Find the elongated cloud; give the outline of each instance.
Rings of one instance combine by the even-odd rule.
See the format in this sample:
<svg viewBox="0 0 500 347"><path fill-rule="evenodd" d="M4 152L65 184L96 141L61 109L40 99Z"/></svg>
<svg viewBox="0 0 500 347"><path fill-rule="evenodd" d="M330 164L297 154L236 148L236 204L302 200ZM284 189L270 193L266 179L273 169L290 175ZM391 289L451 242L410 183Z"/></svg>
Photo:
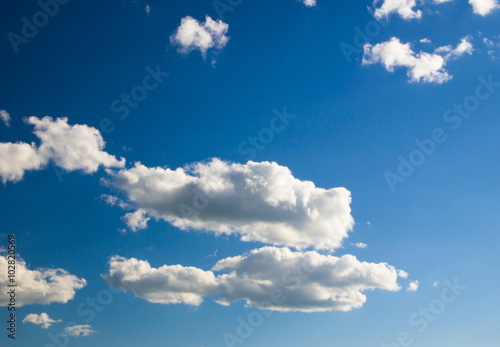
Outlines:
<svg viewBox="0 0 500 347"><path fill-rule="evenodd" d="M24 318L22 322L25 323L30 323L41 326L43 329L47 329L54 323L58 323L63 321L61 319L55 320L50 318L47 313L41 313L40 315L36 314L29 314Z"/></svg>
<svg viewBox="0 0 500 347"><path fill-rule="evenodd" d="M17 257L16 268L16 274L15 281L17 285L16 290L15 305L19 307L27 305L37 304L65 303L74 298L76 290L83 288L86 284L85 279L81 279L73 275L62 269L40 269L32 270L28 269L25 262L21 259ZM0 306L8 306L10 302L10 296L6 294L11 290L8 274L8 260L3 254L0 258L0 291L4 294L0 296Z"/></svg>
<svg viewBox="0 0 500 347"><path fill-rule="evenodd" d="M72 326L67 327L63 330L70 336L77 337L82 337L87 336L95 332L90 325L74 325Z"/></svg>
<svg viewBox="0 0 500 347"><path fill-rule="evenodd" d="M381 7L376 7L381 1L381 0L375 0L373 4L375 8L374 17L379 20L386 18L393 14L397 14L401 17L406 20L418 18L421 18L422 14L421 10L415 11L414 9L416 6L416 0L382 0L382 3Z"/></svg>
<svg viewBox="0 0 500 347"><path fill-rule="evenodd" d="M208 162L200 162L173 170L166 168L149 168L139 163L134 167L117 172L106 184L125 193L129 203L135 205L140 212L136 215L129 215L125 217L134 231L143 227L146 216L164 220L183 230L193 229L211 231L217 234L232 234L241 235L241 240L288 246L297 248L312 247L319 249L337 249L353 226L353 219L350 213L350 192L344 188L321 189L315 186L313 182L297 180L288 168L269 162L239 164L226 162L218 159L213 159Z"/></svg>
<svg viewBox="0 0 500 347"><path fill-rule="evenodd" d="M189 53L194 50L199 50L205 58L208 50L212 49L218 51L225 47L225 46L229 40L227 33L229 26L220 20L214 21L211 17L207 16L205 22L201 22L187 15L186 17L182 18L180 26L177 29L175 33L170 36L170 41L172 45L178 46L179 52L185 53Z"/></svg>
<svg viewBox="0 0 500 347"><path fill-rule="evenodd" d="M464 37L455 49L451 46L444 46L437 49L432 53L421 52L415 53L412 49L410 43L402 43L398 38L394 37L388 41L374 45L369 44L365 44L364 48L363 65L370 65L379 63L383 65L387 71L393 72L396 67L404 67L408 69L407 74L410 82L439 83L443 83L449 81L452 77L445 68L446 64L451 60L473 52L473 47L470 41L470 37Z"/></svg>
<svg viewBox="0 0 500 347"><path fill-rule="evenodd" d="M300 0L308 7L312 7L316 6L316 0Z"/></svg>
<svg viewBox="0 0 500 347"><path fill-rule="evenodd" d="M214 297L219 304L226 305L242 300L246 301L247 305L275 311L296 311L309 312L339 310L346 311L360 307L367 301L363 291L378 289L393 291L401 290L397 280L404 273L385 263L373 263L361 262L351 255L339 257L312 252L293 252L287 248L264 247L243 255L220 260L211 271L177 265L154 268L146 261L115 256L109 262L109 273L102 276L109 284L118 289L130 290L137 296L154 303L171 304L178 303L199 306L205 297ZM221 272L216 277L215 272Z"/></svg>
<svg viewBox="0 0 500 347"><path fill-rule="evenodd" d="M40 140L40 145L21 143L0 143L0 177L3 183L9 181L16 182L22 179L26 171L41 169L51 162L67 171L81 170L86 173L96 172L100 166L107 167L124 167L125 159L118 160L113 156L103 151L105 143L99 131L86 125L69 125L67 118L52 119L51 117L45 117L41 119L31 116L26 122L34 126L34 133Z"/></svg>

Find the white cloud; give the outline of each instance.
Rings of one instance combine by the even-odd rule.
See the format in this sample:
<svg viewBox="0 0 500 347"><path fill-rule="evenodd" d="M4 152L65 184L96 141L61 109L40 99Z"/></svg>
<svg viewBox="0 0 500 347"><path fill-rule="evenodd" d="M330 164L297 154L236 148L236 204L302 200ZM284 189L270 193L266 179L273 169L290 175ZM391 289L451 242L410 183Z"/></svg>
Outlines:
<svg viewBox="0 0 500 347"><path fill-rule="evenodd" d="M148 217L146 217L147 211L143 209L139 209L134 212L128 213L127 213L123 218L125 222L130 229L135 232L139 230L147 228L147 222L151 219Z"/></svg>
<svg viewBox="0 0 500 347"><path fill-rule="evenodd" d="M482 16L486 16L494 10L500 7L499 4L498 0L469 0L469 2L472 6L473 8L473 12Z"/></svg>
<svg viewBox="0 0 500 347"><path fill-rule="evenodd" d="M456 48L449 46L444 46L439 48L433 53L420 52L416 54L412 49L410 43L402 43L398 38L394 37L388 41L373 45L369 44L365 44L364 48L363 65L368 65L378 63L382 64L387 71L393 72L396 67L406 67L408 70L407 74L410 82L443 83L451 79L452 77L445 68L448 61L462 56L465 54L472 54L473 48L470 42L470 37L463 38Z"/></svg>
<svg viewBox="0 0 500 347"><path fill-rule="evenodd" d="M316 6L316 0L300 0L308 7L312 7Z"/></svg>
<svg viewBox="0 0 500 347"><path fill-rule="evenodd" d="M360 243L356 243L355 246L362 249L367 248L367 244L366 243L358 242Z"/></svg>
<svg viewBox="0 0 500 347"><path fill-rule="evenodd" d="M62 322L62 319L56 320L51 319L48 315L47 313L41 313L40 315L34 314L29 314L24 318L22 322L25 323L31 323L36 325L40 325L43 329L48 329L53 323L57 323Z"/></svg>
<svg viewBox="0 0 500 347"><path fill-rule="evenodd" d="M182 18L180 26L177 29L175 33L170 36L170 41L172 45L177 45L179 52L185 53L189 53L194 50L200 50L203 56L206 57L206 53L210 49L220 50L225 47L230 38L226 35L229 25L220 20L214 21L210 16L206 16L205 22L201 22L187 15L186 17Z"/></svg>
<svg viewBox="0 0 500 347"><path fill-rule="evenodd" d="M31 270L27 268L26 264L21 258L17 257L16 268L16 281L18 285L16 288L16 307L34 304L66 303L74 298L75 290L81 289L86 285L86 281L75 276L62 269L44 269ZM8 267L7 259L4 255L0 257L0 292L7 293L11 288L7 287L9 283L7 271ZM0 306L8 306L10 297L8 295L0 295Z"/></svg>
<svg viewBox="0 0 500 347"><path fill-rule="evenodd" d="M344 238L352 228L354 222L350 212L351 193L344 188L321 189L316 187L313 182L297 180L288 168L269 162L239 164L213 159L211 161L194 163L185 167L173 170L166 168L149 168L139 163L132 168L119 171L106 184L125 192L130 203L147 212L148 217L162 219L183 230L193 229L211 231L217 234L240 234L243 241L256 241L270 244L291 246L296 248L313 247L317 249L334 249L340 247Z"/></svg>
<svg viewBox="0 0 500 347"><path fill-rule="evenodd" d="M50 117L45 117L41 119L34 117L30 117L27 122L35 127L34 134L42 140L38 149L39 155L53 161L56 165L69 171L77 170L81 170L87 173L91 173L96 172L101 165L105 167L123 167L125 164L125 160L118 161L115 157L103 151L105 143L99 131L95 128L84 125L77 124L72 126L68 124L68 118L59 118L54 120Z"/></svg>
<svg viewBox="0 0 500 347"><path fill-rule="evenodd" d="M472 43L469 41L473 38L471 36L467 36L462 38L460 42L455 49L450 45L439 47L435 50L435 53L446 53L444 56L445 61L459 58L466 54L472 55L474 49Z"/></svg>
<svg viewBox="0 0 500 347"><path fill-rule="evenodd" d="M65 333L69 335L69 336L78 337L84 337L96 332L97 331L92 330L92 327L89 325L75 325L73 326L69 326L64 329Z"/></svg>
<svg viewBox="0 0 500 347"><path fill-rule="evenodd" d="M404 19L407 20L417 18L421 18L422 14L421 10L414 11L414 7L416 7L416 0L375 0L372 6L376 7L378 3L383 2L381 6L375 9L374 15L377 20L383 19L388 17L392 14L396 13Z"/></svg>
<svg viewBox="0 0 500 347"><path fill-rule="evenodd" d="M336 310L345 311L361 307L367 299L363 291L378 289L397 291L401 289L397 282L399 271L385 263L374 263L360 262L352 254L339 257L312 252L293 252L287 248L264 247L240 256L222 259L209 271L177 265L152 268L148 262L135 259L127 259L116 256L112 258L109 264L109 273L102 276L112 287L132 291L135 295L151 302L164 304L181 303L199 306L205 297L214 297L219 304L227 305L244 299L248 305L270 310L311 312ZM222 272L216 276L213 272Z"/></svg>
<svg viewBox="0 0 500 347"><path fill-rule="evenodd" d="M36 147L34 144L20 143L0 143L0 176L3 183L10 181L15 182L19 181L23 178L25 171L34 170L38 170L44 166L47 162L47 159L39 155Z"/></svg>
<svg viewBox="0 0 500 347"><path fill-rule="evenodd" d="M453 0L434 0L434 3L439 4L445 3L448 2L455 1Z"/></svg>
<svg viewBox="0 0 500 347"><path fill-rule="evenodd" d="M439 280L438 282L437 280L433 282L433 286L435 287L439 285Z"/></svg>
<svg viewBox="0 0 500 347"><path fill-rule="evenodd" d="M432 43L432 41L431 40L427 38L424 38L419 41L422 43Z"/></svg>
<svg viewBox="0 0 500 347"><path fill-rule="evenodd" d="M484 45L485 44L488 46L492 46L494 45L493 41L492 41L489 39L485 37L486 38L483 38Z"/></svg>
<svg viewBox="0 0 500 347"><path fill-rule="evenodd" d="M7 127L11 126L10 125L11 118L9 113L8 112L4 110L0 110L0 118Z"/></svg>
<svg viewBox="0 0 500 347"><path fill-rule="evenodd" d="M408 286L407 291L411 291L413 292L418 290L419 286L419 282L417 279L416 281L410 282Z"/></svg>
<svg viewBox="0 0 500 347"><path fill-rule="evenodd" d="M0 143L0 176L4 184L8 181L17 182L23 178L25 171L41 169L51 161L56 165L68 171L81 170L86 173L96 172L100 166L108 167L124 167L125 162L123 158L119 161L113 156L103 151L105 144L99 130L85 125L69 125L67 117L54 120L50 117L41 118L31 117L26 122L34 126L34 133L40 140L40 145L21 143Z"/></svg>

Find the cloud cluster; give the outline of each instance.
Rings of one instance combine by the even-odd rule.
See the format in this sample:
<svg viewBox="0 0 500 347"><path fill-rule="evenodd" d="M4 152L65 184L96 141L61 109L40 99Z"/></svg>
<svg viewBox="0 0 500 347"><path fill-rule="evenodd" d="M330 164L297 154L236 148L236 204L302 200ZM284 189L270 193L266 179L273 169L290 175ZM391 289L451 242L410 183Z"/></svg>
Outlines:
<svg viewBox="0 0 500 347"><path fill-rule="evenodd" d="M40 145L21 143L0 143L0 177L3 183L9 181L16 182L22 179L26 171L41 169L50 162L67 171L81 170L86 173L96 172L100 166L107 167L124 167L125 159L118 160L113 156L104 151L105 143L99 131L86 125L69 125L67 118L54 119L47 117L40 119L36 117L31 117L25 121L34 126L34 133L40 140Z"/></svg>
<svg viewBox="0 0 500 347"><path fill-rule="evenodd" d="M17 257L16 262L16 281L18 285L16 288L16 307L34 304L66 303L74 298L76 290L83 288L86 284L86 280L75 276L62 269L42 269L32 270L28 269L25 262L21 259ZM6 256L0 256L0 292L5 293L9 292L8 264ZM10 297L8 295L0 295L0 306L8 306Z"/></svg>
<svg viewBox="0 0 500 347"><path fill-rule="evenodd" d="M284 245L297 248L314 247L318 249L337 249L353 226L354 221L350 213L350 192L344 188L321 189L315 186L313 182L300 180L294 177L288 168L271 162L263 162L259 163L250 161L246 164L229 163L216 158L211 161L194 163L183 168L172 169L156 167L149 168L137 162L133 168L118 171L106 184L125 193L129 203L136 206L138 213L125 216L128 224L135 230L145 227L146 215L158 219L162 219L183 230L191 229L211 231L217 234L239 234L242 241L256 241L269 244Z"/></svg>
<svg viewBox="0 0 500 347"><path fill-rule="evenodd" d="M379 63L383 65L387 71L393 72L396 67L406 67L408 70L407 74L410 82L441 83L449 81L452 77L445 68L447 62L467 54L472 54L473 50L473 46L470 42L470 37L463 38L456 48L449 46L440 47L432 53L421 52L415 53L412 49L410 43L402 43L398 38L394 37L388 41L373 45L367 43L364 47L363 65L369 65Z"/></svg>
<svg viewBox="0 0 500 347"><path fill-rule="evenodd" d="M48 329L53 323L57 323L62 322L62 319L54 320L49 317L47 313L41 313L40 315L36 314L29 314L24 318L22 322L25 323L31 323L36 325L40 325L43 329Z"/></svg>
<svg viewBox="0 0 500 347"><path fill-rule="evenodd" d="M418 18L422 18L422 12L419 10L415 11L414 9L416 6L416 0L382 0L382 5L379 7L375 7L379 4L381 0L375 0L373 4L375 8L374 16L378 20L382 19L387 18L392 14L397 14L406 20Z"/></svg>
<svg viewBox="0 0 500 347"><path fill-rule="evenodd" d="M304 252L294 252L287 248L264 247L239 256L222 259L209 271L177 265L154 268L146 261L134 259L126 259L118 256L112 257L109 263L109 273L102 276L112 287L131 291L137 296L154 303L171 304L178 303L199 306L205 297L214 297L219 304L226 305L242 300L246 301L247 305L265 309L285 312L290 311L315 312L336 310L345 311L360 307L367 301L363 291L378 289L393 291L401 290L397 279L406 274L385 263L375 263L361 262L351 255L345 255L341 257L320 254L314 251ZM215 272L220 272L216 277Z"/></svg>
<svg viewBox="0 0 500 347"><path fill-rule="evenodd" d="M189 53L194 50L199 50L205 58L209 49L220 50L225 47L225 46L229 40L227 33L229 26L220 20L214 21L210 16L206 16L205 22L201 22L187 15L186 17L182 18L180 26L176 30L170 37L170 41L172 45L178 46L179 52L185 53Z"/></svg>

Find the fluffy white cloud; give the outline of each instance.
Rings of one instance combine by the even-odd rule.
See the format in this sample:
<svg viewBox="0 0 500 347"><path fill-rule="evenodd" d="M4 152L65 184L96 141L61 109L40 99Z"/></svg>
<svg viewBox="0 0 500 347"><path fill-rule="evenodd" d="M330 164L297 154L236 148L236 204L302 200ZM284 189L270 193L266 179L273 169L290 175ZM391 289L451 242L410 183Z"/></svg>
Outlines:
<svg viewBox="0 0 500 347"><path fill-rule="evenodd" d="M113 287L132 291L137 296L154 303L170 304L183 303L191 305L199 305L203 300L203 296L212 296L216 294L217 286L216 278L212 272L192 267L184 267L180 265L169 266L165 265L159 268L152 268L148 262L135 259L127 259L117 256L113 256L109 263L109 273L102 277Z"/></svg>
<svg viewBox="0 0 500 347"><path fill-rule="evenodd" d="M321 189L316 187L313 182L297 180L288 168L269 162L239 164L213 159L207 162L200 162L173 170L166 168L149 168L137 162L134 168L121 170L105 183L124 192L127 196L129 203L146 212L148 216L162 219L183 230L191 229L211 231L217 234L240 234L243 241L253 241L302 248L311 246L320 249L334 249L340 247L343 240L352 228L354 222L350 212L351 193L344 188ZM142 212L137 220L143 221L146 215ZM136 219L131 215L127 218L133 223Z"/></svg>
<svg viewBox="0 0 500 347"><path fill-rule="evenodd" d="M25 171L33 170L37 170L44 166L47 162L47 159L39 155L36 147L34 144L20 143L0 143L0 176L3 183L10 181L15 182L19 181L23 178Z"/></svg>
<svg viewBox="0 0 500 347"><path fill-rule="evenodd" d="M56 320L51 319L48 315L47 313L41 313L40 315L36 314L29 314L24 318L22 322L25 323L31 323L36 325L40 325L43 329L48 329L53 323L57 323L62 322L62 319Z"/></svg>
<svg viewBox="0 0 500 347"><path fill-rule="evenodd" d="M8 128L10 126L10 122L11 118L9 113L8 112L4 110L0 110L0 121L1 119Z"/></svg>
<svg viewBox="0 0 500 347"><path fill-rule="evenodd" d="M407 288L407 291L417 291L419 287L419 282L417 279L416 281L410 282Z"/></svg>
<svg viewBox="0 0 500 347"><path fill-rule="evenodd" d="M415 11L414 9L416 6L416 0L375 0L372 6L376 7L378 3L382 1L382 5L375 9L374 15L376 19L380 20L381 19L386 18L392 14L396 13L404 19L407 20L417 18L421 18L422 14L420 10Z"/></svg>
<svg viewBox="0 0 500 347"><path fill-rule="evenodd" d="M86 281L75 276L62 269L43 269L31 270L26 267L25 261L17 257L16 262L16 281L18 285L16 288L16 306L21 306L37 304L65 303L74 298L75 290L81 289L86 285ZM8 267L7 257L3 255L0 258L0 292L5 293L9 292ZM7 295L0 295L0 306L8 306L10 297Z"/></svg>
<svg viewBox="0 0 500 347"><path fill-rule="evenodd" d="M69 326L64 329L65 333L69 335L69 336L78 337L82 337L87 336L95 332L90 325L75 325L73 326Z"/></svg>
<svg viewBox="0 0 500 347"><path fill-rule="evenodd" d="M147 228L147 222L151 219L148 217L146 217L147 211L143 209L139 209L134 212L128 213L127 213L123 218L125 222L130 229L135 232L139 230Z"/></svg>
<svg viewBox="0 0 500 347"><path fill-rule="evenodd" d="M466 54L472 55L474 49L472 43L469 41L473 38L471 36L467 36L462 38L460 42L455 49L450 45L443 46L436 49L434 53L441 53L445 54L444 57L445 61L452 59L456 59L461 57Z"/></svg>
<svg viewBox="0 0 500 347"><path fill-rule="evenodd" d="M312 7L316 6L316 0L302 0L303 3L308 7Z"/></svg>
<svg viewBox="0 0 500 347"><path fill-rule="evenodd" d="M248 305L270 310L283 311L301 311L306 312L340 310L345 311L361 307L367 299L363 291L378 289L393 291L401 290L397 282L401 272L386 263L373 263L361 262L351 255L338 256L322 255L314 251L304 252L293 252L287 248L264 247L242 255L221 260L209 271L177 265L152 268L148 262L135 259L127 259L116 256L111 259L109 273L102 277L113 287L132 291L135 295L151 302L164 304L181 303L197 306L203 301L203 297L214 297L219 304L227 305L243 299ZM221 272L216 278L214 272Z"/></svg>
<svg viewBox="0 0 500 347"><path fill-rule="evenodd" d="M77 170L81 170L87 173L91 173L96 172L101 165L105 167L122 167L126 164L124 158L120 161L113 156L103 151L105 143L99 131L95 128L84 125L77 124L72 126L68 124L68 118L59 118L54 120L50 117L45 117L41 119L34 117L30 117L27 122L35 127L34 134L42 140L38 150L39 155L45 158L52 160L56 165L69 171Z"/></svg>
<svg viewBox="0 0 500 347"><path fill-rule="evenodd" d="M469 0L469 3L472 5L474 13L478 14L482 16L486 16L494 10L500 8L498 0Z"/></svg>
<svg viewBox="0 0 500 347"><path fill-rule="evenodd" d="M433 53L420 52L416 54L412 49L410 43L402 43L398 38L394 37L388 41L373 45L369 44L365 44L364 48L363 65L368 65L378 63L382 64L387 71L393 72L396 67L407 67L410 82L443 83L453 78L444 67L450 59L457 58L465 54L472 54L473 48L468 37L463 38L458 46L454 49L450 46L444 46L439 48Z"/></svg>
<svg viewBox="0 0 500 347"><path fill-rule="evenodd" d="M188 53L194 50L200 50L204 58L209 49L221 50L226 45L230 38L226 35L228 30L228 25L220 20L214 21L210 16L206 16L205 22L201 22L187 15L186 17L182 18L180 26L177 29L175 33L170 36L170 41L172 45L178 46L178 50L183 53Z"/></svg>
<svg viewBox="0 0 500 347"><path fill-rule="evenodd" d="M358 242L360 243L356 243L355 246L362 249L367 248L367 244L366 243Z"/></svg>
<svg viewBox="0 0 500 347"><path fill-rule="evenodd" d="M31 117L26 122L34 126L34 133L40 140L40 145L21 143L0 143L0 176L3 182L11 181L16 182L23 178L25 171L42 169L50 160L56 165L68 171L81 170L86 173L96 172L100 166L107 167L124 167L125 159L118 160L113 156L103 151L105 144L99 130L85 125L69 125L67 117L54 120L50 117L41 118Z"/></svg>

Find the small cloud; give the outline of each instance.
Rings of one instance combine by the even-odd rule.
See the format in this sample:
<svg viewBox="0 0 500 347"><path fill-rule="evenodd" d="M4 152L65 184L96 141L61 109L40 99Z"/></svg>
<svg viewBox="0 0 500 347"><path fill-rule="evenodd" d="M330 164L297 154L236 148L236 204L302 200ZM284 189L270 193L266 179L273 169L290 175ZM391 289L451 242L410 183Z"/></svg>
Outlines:
<svg viewBox="0 0 500 347"><path fill-rule="evenodd" d="M422 16L422 12L419 10L415 11L414 9L417 5L415 0L383 0L381 6L375 9L374 15L377 20L388 18L392 14L398 14L402 18L406 20L415 19L420 19ZM382 0L374 0L373 4L374 8Z"/></svg>
<svg viewBox="0 0 500 347"><path fill-rule="evenodd" d="M41 326L43 329L47 329L54 323L58 323L62 322L62 319L56 320L50 318L47 313L41 313L40 315L34 314L29 314L24 318L22 322L25 323L30 323Z"/></svg>
<svg viewBox="0 0 500 347"><path fill-rule="evenodd" d="M363 249L367 247L367 244L360 242L358 243L356 243L355 246L359 248Z"/></svg>
<svg viewBox="0 0 500 347"><path fill-rule="evenodd" d="M402 270L398 270L397 275L397 276L402 278L406 278L408 277L408 273Z"/></svg>
<svg viewBox="0 0 500 347"><path fill-rule="evenodd" d="M226 35L228 30L228 25L220 20L214 21L210 16L206 16L205 22L201 22L187 15L186 17L182 18L180 26L177 29L170 37L170 43L175 46L178 46L178 51L187 54L194 50L199 50L204 58L206 57L208 51L212 50L215 54L219 51L223 49L229 40L229 37Z"/></svg>
<svg viewBox="0 0 500 347"><path fill-rule="evenodd" d="M370 226L371 226L371 222L369 221L367 221L366 224Z"/></svg>
<svg viewBox="0 0 500 347"><path fill-rule="evenodd" d="M9 113L8 112L4 110L0 110L0 118L7 127L11 126L10 125L11 118Z"/></svg>
<svg viewBox="0 0 500 347"><path fill-rule="evenodd" d="M483 37L483 42L488 46L493 46L494 44L492 41L485 37L484 39Z"/></svg>
<svg viewBox="0 0 500 347"><path fill-rule="evenodd" d="M123 209L127 208L130 206L129 205L120 199L115 196L114 196L107 194L102 194L100 197L100 199L110 206L117 206Z"/></svg>
<svg viewBox="0 0 500 347"><path fill-rule="evenodd" d="M148 14L150 14L151 10L151 6L148 4L146 4L145 8L145 12Z"/></svg>
<svg viewBox="0 0 500 347"><path fill-rule="evenodd" d="M316 0L300 0L308 7L312 7L316 6Z"/></svg>
<svg viewBox="0 0 500 347"><path fill-rule="evenodd" d="M416 281L410 282L408 286L407 291L411 291L414 292L418 290L419 286L419 282L417 279Z"/></svg>
<svg viewBox="0 0 500 347"><path fill-rule="evenodd" d="M434 281L433 284L434 288L435 287L439 285L439 281Z"/></svg>
<svg viewBox="0 0 500 347"><path fill-rule="evenodd" d="M431 40L427 38L424 38L419 41L422 43L431 43L432 41Z"/></svg>
<svg viewBox="0 0 500 347"><path fill-rule="evenodd" d="M471 36L467 36L462 38L460 43L454 48L450 45L439 47L432 53L413 51L411 44L401 42L397 37L393 37L388 41L372 45L368 43L364 45L363 65L370 65L378 63L384 66L387 71L392 72L398 67L403 67L407 69L407 75L410 82L436 83L440 84L449 81L452 77L445 68L447 64L450 60L456 59L466 54L472 54L474 48L470 42Z"/></svg>
<svg viewBox="0 0 500 347"><path fill-rule="evenodd" d="M130 229L134 232L147 228L147 223L150 219L147 215L147 211L143 209L138 209L138 210L126 214L123 218L124 221Z"/></svg>
<svg viewBox="0 0 500 347"><path fill-rule="evenodd" d="M473 8L473 12L482 16L485 16L489 14L496 9L500 8L498 0L469 0L469 2L472 6Z"/></svg>
<svg viewBox="0 0 500 347"><path fill-rule="evenodd" d="M75 326L66 327L64 330L69 336L80 337L89 336L87 335L97 332L91 329L93 328L89 325L73 325Z"/></svg>

